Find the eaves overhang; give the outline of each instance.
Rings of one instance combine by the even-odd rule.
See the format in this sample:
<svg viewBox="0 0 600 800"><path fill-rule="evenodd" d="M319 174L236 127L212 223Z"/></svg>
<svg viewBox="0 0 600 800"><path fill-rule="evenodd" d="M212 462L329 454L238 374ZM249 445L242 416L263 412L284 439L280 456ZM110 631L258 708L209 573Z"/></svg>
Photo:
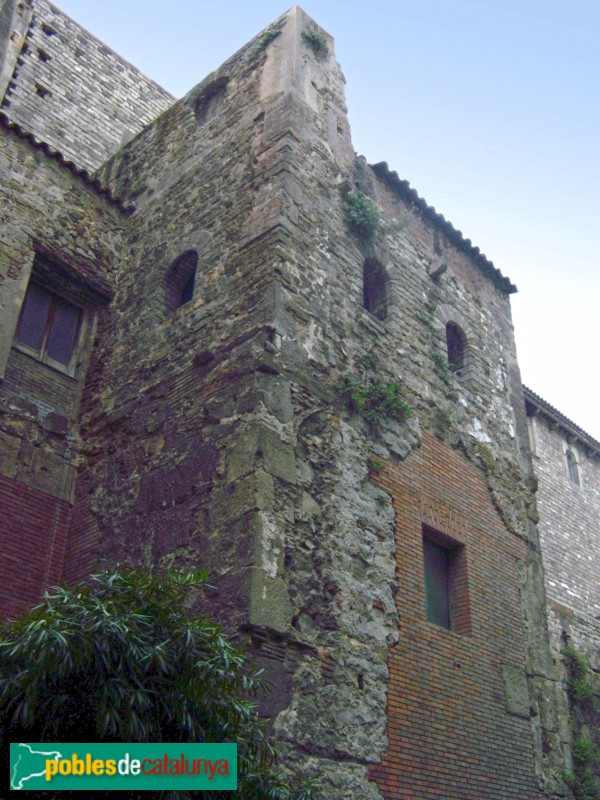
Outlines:
<svg viewBox="0 0 600 800"><path fill-rule="evenodd" d="M567 439L577 441L589 454L600 458L600 443L550 404L526 386L523 386L524 392L526 411L528 416L541 415L545 417L553 428L561 430Z"/></svg>
<svg viewBox="0 0 600 800"><path fill-rule="evenodd" d="M93 177L88 171L79 167L73 162L65 158L61 152L53 148L45 142L37 139L34 135L15 122L10 121L5 112L0 112L0 126L18 138L25 141L33 148L42 152L48 157L56 161L61 167L77 177L90 189L110 205L118 209L126 217L135 211L135 206L125 203L122 198L116 196L108 189L104 187L98 179Z"/></svg>
<svg viewBox="0 0 600 800"><path fill-rule="evenodd" d="M437 226L458 249L465 253L472 259L485 275L489 277L495 285L507 294L517 293L517 287L495 267L493 263L482 253L478 247L473 245L470 239L465 239L461 231L457 229L422 198L418 194L410 185L408 181L399 178L397 172L390 171L387 162L381 162L370 166L378 177L384 181L403 199L414 207L424 217Z"/></svg>

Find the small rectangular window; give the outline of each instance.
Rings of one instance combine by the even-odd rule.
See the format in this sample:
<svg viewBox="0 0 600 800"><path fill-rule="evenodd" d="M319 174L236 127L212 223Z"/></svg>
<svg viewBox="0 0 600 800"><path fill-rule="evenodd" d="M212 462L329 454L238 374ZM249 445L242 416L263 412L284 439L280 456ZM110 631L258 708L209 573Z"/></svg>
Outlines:
<svg viewBox="0 0 600 800"><path fill-rule="evenodd" d="M471 623L465 547L448 536L423 525L423 552L425 603L425 614L427 621L446 629L465 634L471 633Z"/></svg>
<svg viewBox="0 0 600 800"><path fill-rule="evenodd" d="M424 556L426 615L428 621L439 625L450 630L450 586L449 582L450 560L450 551L425 538L423 542Z"/></svg>
<svg viewBox="0 0 600 800"><path fill-rule="evenodd" d="M16 333L16 341L42 361L69 369L76 349L82 318L81 309L33 282L28 287Z"/></svg>

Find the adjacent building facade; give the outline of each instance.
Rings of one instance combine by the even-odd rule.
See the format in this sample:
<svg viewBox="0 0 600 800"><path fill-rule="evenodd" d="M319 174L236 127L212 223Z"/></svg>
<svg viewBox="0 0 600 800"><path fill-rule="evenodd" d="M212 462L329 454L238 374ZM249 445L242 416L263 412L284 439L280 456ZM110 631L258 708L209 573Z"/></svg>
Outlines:
<svg viewBox="0 0 600 800"><path fill-rule="evenodd" d="M206 565L214 575L210 609L232 632L246 635L275 682L267 708L290 768L320 776L326 798L524 798L565 797L562 769L568 765L571 740L560 647L567 635L590 656L598 634L598 444L521 386L510 315L511 282L383 163L371 167L352 150L340 70L331 37L296 6L177 102L44 0L8 0L0 17L1 82L0 383L1 611L12 617L55 582L77 580L98 564L124 561L150 566L175 556L181 565ZM566 461L560 491L578 491L577 522L570 501L555 509L558 452ZM552 444L558 430L568 445Z"/></svg>

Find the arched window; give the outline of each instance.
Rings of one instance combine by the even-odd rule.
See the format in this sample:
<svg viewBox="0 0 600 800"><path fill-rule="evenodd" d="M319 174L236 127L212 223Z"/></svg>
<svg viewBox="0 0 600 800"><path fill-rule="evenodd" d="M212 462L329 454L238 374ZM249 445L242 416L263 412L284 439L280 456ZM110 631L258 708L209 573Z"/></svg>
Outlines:
<svg viewBox="0 0 600 800"><path fill-rule="evenodd" d="M462 330L455 322L448 322L446 326L446 337L448 360L449 369L454 373L464 368L465 352L465 346L466 340Z"/></svg>
<svg viewBox="0 0 600 800"><path fill-rule="evenodd" d="M568 449L566 452L567 473L570 482L578 486L580 485L580 481L578 467L575 455L571 449Z"/></svg>
<svg viewBox="0 0 600 800"><path fill-rule="evenodd" d="M217 116L223 100L229 80L225 75L208 84L196 99L194 105L194 110L198 124L202 124L212 119Z"/></svg>
<svg viewBox="0 0 600 800"><path fill-rule="evenodd" d="M167 273L166 280L166 308L167 314L171 313L181 306L193 299L198 258L196 250L188 250L179 256L170 267Z"/></svg>
<svg viewBox="0 0 600 800"><path fill-rule="evenodd" d="M376 259L370 258L364 261L363 272L363 307L380 320L384 320L387 315L387 277L384 268Z"/></svg>

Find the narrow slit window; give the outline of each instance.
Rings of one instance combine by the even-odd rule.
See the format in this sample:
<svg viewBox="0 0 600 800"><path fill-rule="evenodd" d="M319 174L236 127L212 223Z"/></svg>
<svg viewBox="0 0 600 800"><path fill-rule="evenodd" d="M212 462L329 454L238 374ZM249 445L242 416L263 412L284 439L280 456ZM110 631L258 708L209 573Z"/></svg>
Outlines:
<svg viewBox="0 0 600 800"><path fill-rule="evenodd" d="M170 267L167 273L166 280L166 310L168 315L173 312L183 305L189 302L193 299L194 295L198 257L197 253L193 249L185 252L176 259Z"/></svg>
<svg viewBox="0 0 600 800"><path fill-rule="evenodd" d="M446 326L446 336L448 363L449 367L452 372L456 372L464 368L465 348L465 337L461 328L456 324L452 322L448 322Z"/></svg>
<svg viewBox="0 0 600 800"><path fill-rule="evenodd" d="M570 482L578 486L580 485L580 481L578 468L577 461L573 452L570 448L566 452L567 474Z"/></svg>
<svg viewBox="0 0 600 800"><path fill-rule="evenodd" d="M364 262L363 271L363 302L364 308L380 320L384 320L387 315L387 277L383 266L375 259L368 259Z"/></svg>

